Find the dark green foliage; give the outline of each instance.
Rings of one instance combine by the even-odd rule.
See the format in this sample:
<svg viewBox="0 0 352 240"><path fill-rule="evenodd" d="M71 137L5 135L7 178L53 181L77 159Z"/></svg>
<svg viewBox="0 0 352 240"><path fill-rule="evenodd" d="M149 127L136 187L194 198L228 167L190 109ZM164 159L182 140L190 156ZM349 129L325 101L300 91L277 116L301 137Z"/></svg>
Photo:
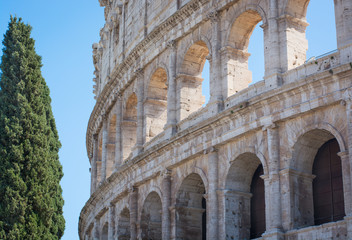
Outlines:
<svg viewBox="0 0 352 240"><path fill-rule="evenodd" d="M3 45L3 54L0 66L1 71L0 78L0 239L60 239L64 233L65 222L62 214L63 200L61 187L59 183L63 175L58 155L60 144L54 118L51 109L51 99L49 95L49 90L41 73L41 57L36 54L34 46L34 40L30 37L31 27L23 23L21 19L11 17L8 30L4 36Z"/></svg>

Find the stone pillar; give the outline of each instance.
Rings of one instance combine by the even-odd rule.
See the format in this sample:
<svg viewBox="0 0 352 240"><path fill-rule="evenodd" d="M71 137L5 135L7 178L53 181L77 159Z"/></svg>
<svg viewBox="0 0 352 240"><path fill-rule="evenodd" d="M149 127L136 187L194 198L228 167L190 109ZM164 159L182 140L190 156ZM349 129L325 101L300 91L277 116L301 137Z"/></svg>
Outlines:
<svg viewBox="0 0 352 240"><path fill-rule="evenodd" d="M337 42L337 46L339 49L347 45L348 45L352 44L352 2L349 0L336 0L335 2L334 0L335 6L335 18L336 26Z"/></svg>
<svg viewBox="0 0 352 240"><path fill-rule="evenodd" d="M264 235L270 234L270 238L265 239L282 239L282 225L281 202L280 175L279 173L280 169L280 145L279 130L277 124L273 124L265 128L267 132L268 156L268 165L269 173L267 178L264 178L265 182L265 189L270 195L270 200L266 197L266 216L266 232Z"/></svg>
<svg viewBox="0 0 352 240"><path fill-rule="evenodd" d="M215 112L218 112L222 110L222 99L223 101L222 90L221 68L220 47L221 49L220 28L220 17L217 10L211 12L206 16L210 19L212 26L212 41L211 58L212 56L211 63L212 69L210 77L210 97L209 104L215 104L216 106Z"/></svg>
<svg viewBox="0 0 352 240"><path fill-rule="evenodd" d="M292 69L304 64L306 60L306 52L308 48L308 42L305 35L306 28L309 24L303 19L301 19L288 15L283 15L279 17L279 28L280 50L280 63L281 72L285 72ZM269 55L270 59L276 57Z"/></svg>
<svg viewBox="0 0 352 240"><path fill-rule="evenodd" d="M133 187L129 190L129 197L130 215L130 234L131 240L136 240L137 238L137 232L138 214L138 189Z"/></svg>
<svg viewBox="0 0 352 240"><path fill-rule="evenodd" d="M346 106L346 112L347 132L348 136L347 139L348 160L350 171L349 182L349 186L352 186L352 177L351 179L352 173L352 145L352 89L349 89L345 91L344 95L345 101L343 102ZM347 204L348 206L345 210L347 216L347 210L351 210L352 206L351 198L345 199L345 206L348 199L349 201ZM347 156L342 155L342 156L341 160L344 165L345 162L345 158L347 158ZM347 166L342 165L343 169L342 168L343 173L345 173ZM349 216L351 216L352 218L352 212L349 211ZM345 176L343 176L343 179L345 179Z"/></svg>
<svg viewBox="0 0 352 240"><path fill-rule="evenodd" d="M278 8L277 10L278 5L277 0L270 0L269 4L269 8L268 21L265 25L262 26L264 33L264 44L265 76L265 82L266 86L270 88L274 88L281 85L281 78L280 74L281 72L281 63L280 44L278 20Z"/></svg>
<svg viewBox="0 0 352 240"><path fill-rule="evenodd" d="M169 207L170 217L170 227L171 231L170 234L170 238L171 240L175 240L176 238L176 231L177 231L176 227L177 223L176 225L177 219L176 221L177 216L176 212L176 208L175 206L171 206Z"/></svg>
<svg viewBox="0 0 352 240"><path fill-rule="evenodd" d="M95 193L97 182L97 169L98 151L98 136L99 135L95 134L93 136L93 155L91 165L91 195L94 191Z"/></svg>
<svg viewBox="0 0 352 240"><path fill-rule="evenodd" d="M177 121L176 116L176 67L177 49L177 45L176 41L172 40L172 41L168 42L167 46L168 46L170 54L169 57L169 73L167 99L167 123L165 127L165 129L169 137L170 137L176 133L176 125Z"/></svg>
<svg viewBox="0 0 352 240"><path fill-rule="evenodd" d="M114 239L115 235L115 208L114 204L111 204L109 208L109 213L108 218L109 216L108 234L108 239Z"/></svg>
<svg viewBox="0 0 352 240"><path fill-rule="evenodd" d="M220 50L221 54L221 61L223 64L223 69L222 78L225 83L222 83L223 87L223 91L222 95L224 99L248 87L252 80L252 74L250 70L248 70L248 59L251 54L242 50L236 49L229 46L225 46Z"/></svg>
<svg viewBox="0 0 352 240"><path fill-rule="evenodd" d="M198 110L205 102L205 98L202 94L202 84L203 78L198 77L186 74L179 74L176 79L177 89L176 96L177 105L176 103L177 109L176 118L178 122L186 118L192 113Z"/></svg>
<svg viewBox="0 0 352 240"><path fill-rule="evenodd" d="M252 194L241 191L229 190L219 190L218 192L219 200L221 197L220 210L221 208L219 219L219 237L215 239L250 239L250 201Z"/></svg>
<svg viewBox="0 0 352 240"><path fill-rule="evenodd" d="M100 226L99 219L95 219L93 229L93 240L100 240L100 235L99 230Z"/></svg>
<svg viewBox="0 0 352 240"><path fill-rule="evenodd" d="M107 161L108 155L107 151L108 145L108 116L106 115L105 114L103 118L102 137L102 167L101 171L102 171L101 175L101 179L100 183L102 183L104 182L106 178L107 166Z"/></svg>
<svg viewBox="0 0 352 240"><path fill-rule="evenodd" d="M352 216L351 200L351 184L350 186L351 180L351 176L349 160L349 156L348 151L343 151L345 152L340 152L337 154L340 158L341 160L342 174L343 182L344 202L345 212L346 216Z"/></svg>
<svg viewBox="0 0 352 240"><path fill-rule="evenodd" d="M121 129L122 119L122 103L121 96L119 96L117 97L116 106L116 133L115 152L115 172L122 164L123 159L122 150L122 133Z"/></svg>
<svg viewBox="0 0 352 240"><path fill-rule="evenodd" d="M143 69L139 69L136 71L137 83L137 131L137 135L136 144L135 148L133 152L133 156L137 155L142 151L145 140L144 137L144 130L143 132L144 126L144 98L144 74Z"/></svg>
<svg viewBox="0 0 352 240"><path fill-rule="evenodd" d="M208 174L209 183L207 203L207 238L210 239L219 239L218 232L218 223L219 225L218 216L218 200L217 196L218 182L218 154L217 149L213 148L212 148L207 152L208 156Z"/></svg>
<svg viewBox="0 0 352 240"><path fill-rule="evenodd" d="M226 239L226 220L225 222L226 216L226 205L225 190L217 190L218 206L218 214L219 212L218 221L219 219L218 226L218 232L219 238L217 239Z"/></svg>
<svg viewBox="0 0 352 240"><path fill-rule="evenodd" d="M306 173L287 168L280 171L280 179L281 187L282 197L281 201L282 207L282 226L285 231L301 228L314 225L314 212L311 210L314 209L313 200L313 187L312 183L315 176L311 174ZM265 181L265 186L269 187L271 183L268 175L266 175L264 179ZM269 202L272 197L269 192L268 200ZM271 217L266 219L270 221Z"/></svg>
<svg viewBox="0 0 352 240"><path fill-rule="evenodd" d="M171 171L166 169L165 170L163 174L162 189L163 196L162 203L162 239L165 240L169 240L170 238L170 220L171 222L169 209L171 202Z"/></svg>

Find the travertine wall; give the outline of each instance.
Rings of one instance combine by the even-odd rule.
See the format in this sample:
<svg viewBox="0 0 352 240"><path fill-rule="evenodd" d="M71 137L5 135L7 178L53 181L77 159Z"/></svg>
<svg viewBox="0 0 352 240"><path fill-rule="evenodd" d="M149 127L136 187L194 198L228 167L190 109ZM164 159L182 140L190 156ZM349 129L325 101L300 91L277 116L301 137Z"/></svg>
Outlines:
<svg viewBox="0 0 352 240"><path fill-rule="evenodd" d="M334 53L305 63L308 43L305 37L307 1L287 0L169 0L165 1L157 0L99 0L105 8L106 23L100 32L101 41L93 45L93 60L95 67L94 91L97 101L90 118L87 133L87 150L91 165L91 196L80 214L79 233L81 239L249 239L254 222L251 209L253 175L259 167L263 168L265 230L259 239L352 239L352 198L351 194L352 132L352 29L352 1L334 0L338 48ZM314 227L313 185L312 167L318 149L330 139L336 139L340 150L338 154L341 159L345 217L341 220ZM260 21L264 30L265 79L252 85L252 74L248 69L248 45L251 33ZM202 82L201 73L206 59L210 64L210 101L205 107L201 89Z"/></svg>

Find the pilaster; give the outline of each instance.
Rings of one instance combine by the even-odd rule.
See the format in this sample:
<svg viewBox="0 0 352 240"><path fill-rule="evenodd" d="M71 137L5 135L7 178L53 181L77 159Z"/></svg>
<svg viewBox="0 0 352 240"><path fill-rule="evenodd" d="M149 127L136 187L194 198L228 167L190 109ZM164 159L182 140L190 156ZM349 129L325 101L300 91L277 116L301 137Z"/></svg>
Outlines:
<svg viewBox="0 0 352 240"><path fill-rule="evenodd" d="M106 178L107 166L107 159L108 155L107 151L108 145L108 117L109 116L105 115L103 117L102 137L102 167L101 171L102 171L101 175L101 179L100 183L104 182Z"/></svg>
<svg viewBox="0 0 352 240"><path fill-rule="evenodd" d="M170 227L171 225L170 220L171 222L169 208L171 204L171 171L167 169L165 169L165 170L162 174L163 179L162 184L163 199L161 200L163 201L162 206L162 239L164 240L168 240L170 239L171 231Z"/></svg>
<svg viewBox="0 0 352 240"><path fill-rule="evenodd" d="M222 93L222 87L223 83L221 77L221 63L220 52L221 44L220 23L221 23L220 19L220 15L218 11L214 10L207 15L207 18L211 21L212 29L212 39L211 60L211 64L210 87L210 96L209 105L215 105L216 107L215 112L219 112L223 109L222 102L223 98Z"/></svg>
<svg viewBox="0 0 352 240"><path fill-rule="evenodd" d="M129 197L130 215L130 234L131 240L136 240L137 238L137 233L138 215L138 189L134 187L131 187L129 190Z"/></svg>
<svg viewBox="0 0 352 240"><path fill-rule="evenodd" d="M122 101L121 96L119 96L117 97L116 106L116 131L115 154L115 168L114 166L115 172L122 164L123 159L122 152L122 133L121 129L122 119Z"/></svg>
<svg viewBox="0 0 352 240"><path fill-rule="evenodd" d="M144 106L144 73L143 69L137 69L136 73L137 81L137 87L138 85L137 92L137 134L136 145L134 148L133 152L133 156L137 156L142 150L145 142L144 135Z"/></svg>
<svg viewBox="0 0 352 240"><path fill-rule="evenodd" d="M100 240L100 234L99 230L100 226L100 222L99 219L96 218L94 222L93 231L93 240Z"/></svg>
<svg viewBox="0 0 352 240"><path fill-rule="evenodd" d="M218 216L219 218L218 211L218 203L217 192L216 192L218 188L218 153L217 149L213 148L210 149L204 153L208 155L208 167L209 171L208 174L209 184L207 202L207 233L208 239L219 239L218 232L218 223L219 225Z"/></svg>
<svg viewBox="0 0 352 240"><path fill-rule="evenodd" d="M99 135L95 134L93 136L93 154L91 166L91 195L94 191L95 193L97 182L97 169L98 151L98 136Z"/></svg>
<svg viewBox="0 0 352 240"><path fill-rule="evenodd" d="M169 138L175 134L176 132L176 125L177 121L176 116L176 67L177 49L177 45L176 41L172 40L167 43L167 46L169 50L170 55L169 58L169 70L168 83L167 102L168 100L167 107L167 123L165 127L165 131L167 135Z"/></svg>
<svg viewBox="0 0 352 240"><path fill-rule="evenodd" d="M262 129L267 132L268 156L268 166L269 172L267 177L263 177L265 182L266 195L269 194L270 198L266 196L265 199L271 201L266 201L266 233L263 235L270 235L270 236L274 234L277 238L270 237L270 239L282 239L281 235L282 231L281 195L280 176L279 172L280 170L280 143L279 130L278 125L272 124Z"/></svg>
<svg viewBox="0 0 352 240"><path fill-rule="evenodd" d="M108 219L109 217L108 234L108 239L114 239L115 235L115 207L112 203L109 207L109 212Z"/></svg>

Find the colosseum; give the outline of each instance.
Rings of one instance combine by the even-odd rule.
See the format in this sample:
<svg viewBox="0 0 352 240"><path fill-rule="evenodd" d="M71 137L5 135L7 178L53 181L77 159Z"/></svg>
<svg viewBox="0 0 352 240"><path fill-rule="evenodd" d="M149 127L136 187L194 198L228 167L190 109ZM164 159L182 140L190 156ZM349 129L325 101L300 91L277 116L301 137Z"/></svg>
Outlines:
<svg viewBox="0 0 352 240"><path fill-rule="evenodd" d="M88 123L86 143L91 169L91 195L81 212L79 222L79 236L81 240L132 239L154 240L183 239L195 240L238 239L293 240L326 239L352 239L352 9L352 0L334 0L336 27L337 50L307 61L306 14L309 0L98 0L104 9L106 23L100 32L101 42L93 44L93 60L95 68L94 90L96 102ZM248 68L248 44L256 24L261 24L264 42L264 79L252 84L252 73ZM203 79L201 73L207 60L210 66L210 100L206 103L201 91Z"/></svg>

